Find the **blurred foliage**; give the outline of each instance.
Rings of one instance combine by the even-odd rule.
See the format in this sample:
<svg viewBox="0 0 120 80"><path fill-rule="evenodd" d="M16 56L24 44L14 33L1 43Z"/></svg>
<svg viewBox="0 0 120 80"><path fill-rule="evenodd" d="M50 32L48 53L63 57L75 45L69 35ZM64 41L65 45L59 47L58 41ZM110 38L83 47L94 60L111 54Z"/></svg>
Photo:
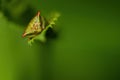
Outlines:
<svg viewBox="0 0 120 80"><path fill-rule="evenodd" d="M14 22L9 22L5 17L1 11L0 14L0 25L2 25L0 31L0 36L2 36L0 40L0 45L1 43L0 48L0 80L19 80L19 79L20 75L21 77L22 78L23 75L27 77L27 71L30 71L34 73L35 65L38 62L33 60L35 60L35 54L32 54L38 49L36 49L33 47L28 47L25 41L24 42L21 36L22 31L23 33L22 27L21 29L19 25L12 23ZM34 74L29 73L29 74L29 76ZM20 80L24 80L24 79L20 79ZM26 74L24 74L25 72Z"/></svg>
<svg viewBox="0 0 120 80"><path fill-rule="evenodd" d="M104 0L91 0L93 1L87 0L76 0L72 1L62 0L9 0L0 0L0 37L1 35L0 42L0 80L118 80L120 79L119 75L120 71L120 36L119 38L120 32L120 18L119 13L120 15L120 10L119 0L112 1ZM57 39L49 41L45 44L40 44L37 40L35 45L34 43L33 46L29 47L25 40L21 36L23 32L24 28L28 23L31 18L35 15L39 9L45 17L52 11L56 10L62 13L62 15L57 23L57 27L59 30L59 35Z"/></svg>
<svg viewBox="0 0 120 80"><path fill-rule="evenodd" d="M32 17L35 13L36 9L30 5L29 0L0 0L2 2L0 3L2 12L4 12L4 14L8 19L9 20L10 20L22 25L26 25L26 23L28 23L30 19L30 17Z"/></svg>

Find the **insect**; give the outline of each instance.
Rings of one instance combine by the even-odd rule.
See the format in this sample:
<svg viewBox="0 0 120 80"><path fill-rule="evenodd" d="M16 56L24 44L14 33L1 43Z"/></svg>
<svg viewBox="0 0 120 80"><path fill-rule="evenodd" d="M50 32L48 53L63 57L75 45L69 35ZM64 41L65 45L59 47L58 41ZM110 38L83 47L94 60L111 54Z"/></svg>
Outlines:
<svg viewBox="0 0 120 80"><path fill-rule="evenodd" d="M42 16L41 16L39 11L35 17L33 17L33 18L29 23L27 27L22 36L23 37L28 37L28 39L32 39L33 38L42 32L46 27L46 23L47 23L46 19Z"/></svg>

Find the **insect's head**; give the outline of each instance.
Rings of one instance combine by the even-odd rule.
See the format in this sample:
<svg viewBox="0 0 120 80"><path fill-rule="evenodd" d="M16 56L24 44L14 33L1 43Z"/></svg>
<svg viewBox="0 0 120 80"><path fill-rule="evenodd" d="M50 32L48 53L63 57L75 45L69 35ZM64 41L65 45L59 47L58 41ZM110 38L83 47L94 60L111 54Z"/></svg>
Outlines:
<svg viewBox="0 0 120 80"><path fill-rule="evenodd" d="M40 12L39 10L36 16L40 16Z"/></svg>

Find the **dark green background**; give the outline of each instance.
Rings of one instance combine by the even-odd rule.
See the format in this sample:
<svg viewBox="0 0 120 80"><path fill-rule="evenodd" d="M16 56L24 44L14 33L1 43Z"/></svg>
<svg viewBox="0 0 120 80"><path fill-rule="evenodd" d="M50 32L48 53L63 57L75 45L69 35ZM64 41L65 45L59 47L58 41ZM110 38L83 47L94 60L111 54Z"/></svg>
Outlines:
<svg viewBox="0 0 120 80"><path fill-rule="evenodd" d="M0 0L0 57L0 80L119 80L120 72L119 67L120 69L120 6L119 1L113 0L110 1L108 0L53 0ZM49 41L45 44L41 44L38 42L33 43L31 47L27 44L27 40L21 37L22 34L29 20L36 14L38 10L41 11L41 15L47 16L51 11L57 11L61 13L61 15L57 22L58 38Z"/></svg>

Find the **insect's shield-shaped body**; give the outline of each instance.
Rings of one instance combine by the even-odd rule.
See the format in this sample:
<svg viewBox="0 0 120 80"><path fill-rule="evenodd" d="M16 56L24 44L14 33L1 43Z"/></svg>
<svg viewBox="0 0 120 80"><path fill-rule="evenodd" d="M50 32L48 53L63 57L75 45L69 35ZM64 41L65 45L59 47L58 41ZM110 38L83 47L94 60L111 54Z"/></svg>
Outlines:
<svg viewBox="0 0 120 80"><path fill-rule="evenodd" d="M23 35L21 36L26 37L28 37L30 39L36 36L42 32L45 28L45 21L44 17L41 16L39 11L36 16L30 21Z"/></svg>
<svg viewBox="0 0 120 80"><path fill-rule="evenodd" d="M25 37L29 38L28 39L28 43L31 45L32 42L33 44L34 40L38 40L42 42L46 42L47 38L46 36L46 32L49 31L47 30L51 28L52 30L55 24L56 19L57 20L60 15L58 12L52 13L52 14L49 19L50 20L46 20L42 15L41 17L40 12L38 12L36 16L35 14L35 18L34 16L33 18L29 23L22 36Z"/></svg>

